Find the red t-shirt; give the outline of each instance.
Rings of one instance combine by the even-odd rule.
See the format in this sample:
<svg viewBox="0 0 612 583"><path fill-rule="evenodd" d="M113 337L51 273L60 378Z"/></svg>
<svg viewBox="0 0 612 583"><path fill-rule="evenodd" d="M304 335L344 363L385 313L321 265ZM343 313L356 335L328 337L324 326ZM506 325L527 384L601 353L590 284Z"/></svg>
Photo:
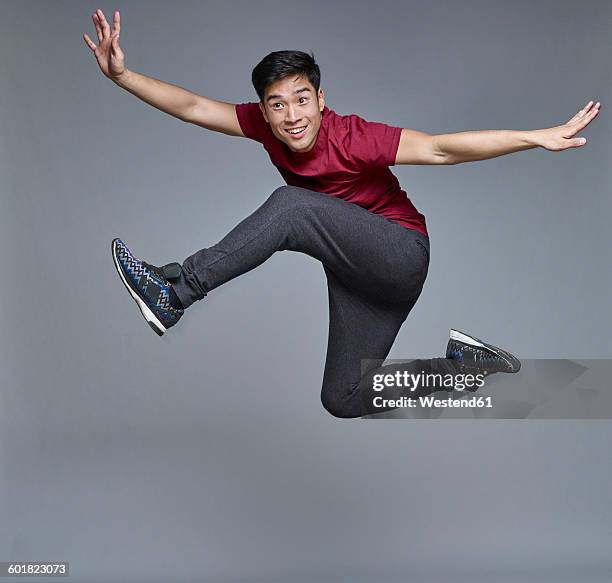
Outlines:
<svg viewBox="0 0 612 583"><path fill-rule="evenodd" d="M296 153L290 150L287 145L274 136L257 103L236 104L236 112L240 126L245 136L263 144L272 161L288 184L331 195L360 206L375 214L379 214L408 228L427 234L425 217L419 213L400 186L398 180L388 167L394 165L402 128L375 122L368 122L356 115L339 115L325 106L316 143L309 152Z"/></svg>

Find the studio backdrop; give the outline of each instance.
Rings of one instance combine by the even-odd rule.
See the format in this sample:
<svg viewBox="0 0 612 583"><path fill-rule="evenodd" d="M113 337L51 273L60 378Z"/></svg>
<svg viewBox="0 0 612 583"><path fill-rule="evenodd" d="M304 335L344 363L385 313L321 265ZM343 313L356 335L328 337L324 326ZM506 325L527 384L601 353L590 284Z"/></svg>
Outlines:
<svg viewBox="0 0 612 583"><path fill-rule="evenodd" d="M599 118L584 131L588 146L556 154L539 149L457 166L397 166L392 170L427 222L431 240L431 268L422 296L398 335L391 359L441 357L451 327L497 342L524 359L612 359L611 143L610 3L603 1L350 1L172 2L125 0L118 2L4 0L0 22L0 253L2 257L0 388L0 561L68 561L73 581L339 582L460 581L609 581L611 574L610 421L457 419L341 420L327 414L319 399L327 339L327 293L322 265L304 254L279 252L262 266L214 291L161 339L147 327L117 277L110 253L110 240L121 236L136 254L157 265L180 260L216 242L284 183L259 144L191 126L149 107L102 76L81 34L93 36L92 11L122 11L121 43L130 69L234 104L258 100L249 80L253 66L271 50L312 50L321 68L326 104L336 112L435 134L481 129L536 129L562 124L590 99L603 102Z"/></svg>

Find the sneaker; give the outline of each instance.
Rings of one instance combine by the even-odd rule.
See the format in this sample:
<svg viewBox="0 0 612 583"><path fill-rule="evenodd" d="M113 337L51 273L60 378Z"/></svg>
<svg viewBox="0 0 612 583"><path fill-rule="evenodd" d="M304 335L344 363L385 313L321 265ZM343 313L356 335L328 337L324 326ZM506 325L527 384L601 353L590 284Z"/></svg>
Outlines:
<svg viewBox="0 0 612 583"><path fill-rule="evenodd" d="M171 284L168 280L172 275L176 276L178 264L170 264L161 268L136 259L128 248L119 238L112 240L112 253L116 269L124 285L137 304L143 316L151 328L161 337L167 329L176 324L185 311L174 307L170 304L170 294Z"/></svg>
<svg viewBox="0 0 612 583"><path fill-rule="evenodd" d="M497 347L486 343L479 339L453 329L451 329L445 357L459 361L464 368L469 369L477 369L487 374L498 372L515 373L519 371L521 367L521 362L513 355Z"/></svg>

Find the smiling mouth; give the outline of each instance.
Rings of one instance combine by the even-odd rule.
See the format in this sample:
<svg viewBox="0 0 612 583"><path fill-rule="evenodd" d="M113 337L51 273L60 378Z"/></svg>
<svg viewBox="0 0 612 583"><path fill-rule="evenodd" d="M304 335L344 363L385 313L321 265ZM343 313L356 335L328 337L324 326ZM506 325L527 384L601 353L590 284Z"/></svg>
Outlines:
<svg viewBox="0 0 612 583"><path fill-rule="evenodd" d="M299 135L303 133L306 130L307 126L302 126L300 127L287 129L283 130L291 135Z"/></svg>

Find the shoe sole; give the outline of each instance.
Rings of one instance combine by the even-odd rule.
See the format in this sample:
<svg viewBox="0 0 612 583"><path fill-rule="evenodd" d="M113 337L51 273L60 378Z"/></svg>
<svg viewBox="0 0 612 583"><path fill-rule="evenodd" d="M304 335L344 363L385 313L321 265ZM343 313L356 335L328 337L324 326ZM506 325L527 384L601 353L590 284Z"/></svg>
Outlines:
<svg viewBox="0 0 612 583"><path fill-rule="evenodd" d="M475 338L453 329L451 329L449 336L450 340L454 340L472 346L480 348L485 348L491 351L508 364L512 370L508 372L517 373L521 367L521 362L513 355L495 346L483 342Z"/></svg>
<svg viewBox="0 0 612 583"><path fill-rule="evenodd" d="M121 266L118 261L116 251L116 245L117 239L112 240L112 252L114 264L122 282L131 296L137 304L144 318L149 326L161 337L167 330L146 304L135 291L131 286Z"/></svg>

